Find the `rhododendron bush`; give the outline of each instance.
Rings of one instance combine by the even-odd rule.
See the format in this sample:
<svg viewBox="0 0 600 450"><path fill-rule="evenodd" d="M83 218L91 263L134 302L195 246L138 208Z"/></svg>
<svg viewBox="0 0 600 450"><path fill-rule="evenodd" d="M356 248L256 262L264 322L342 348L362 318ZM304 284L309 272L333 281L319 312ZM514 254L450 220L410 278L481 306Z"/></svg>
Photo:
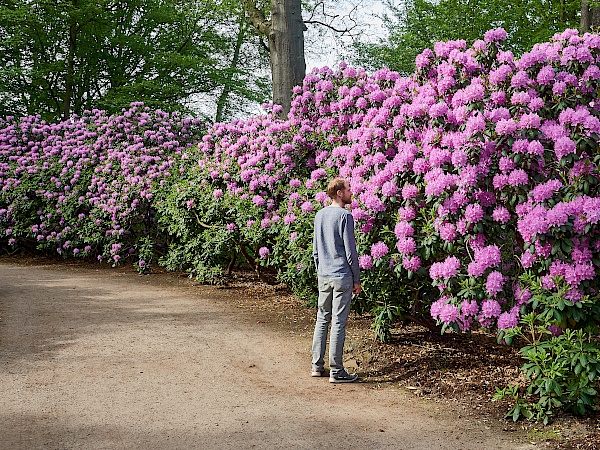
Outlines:
<svg viewBox="0 0 600 450"><path fill-rule="evenodd" d="M598 196L598 136L600 132L598 94L600 36L567 31L518 58L500 48L506 33L495 29L468 49L463 41L440 43L417 58L417 72L408 79L386 70L370 75L343 65L335 72L325 68L312 72L298 89L287 121L271 115L233 124L216 124L204 138L194 159L199 163L175 189L176 204L206 212L206 204L219 205L213 221L172 224L172 232L191 230L190 237L203 235L202 245L212 242L211 250L243 248L264 266L277 267L281 278L302 292L315 288L310 245L314 212L329 202L324 192L327 181L336 174L349 178L356 199L350 207L357 223L360 260L365 291L354 307L373 312L379 336L386 338L391 324L397 316L423 321L419 315L425 308L444 329L469 330L474 327L499 330L499 339L510 343L516 336L524 343L525 373L539 382L531 384L526 394L538 395L541 401L527 407L519 397L517 413L546 420L552 409L561 406L582 412L593 404L598 370L597 326L599 317L598 286L600 200ZM566 330L586 330L580 347L544 360L542 341L556 349L573 340ZM195 254L182 242L176 259ZM552 366L559 359L566 364L553 372Z"/></svg>
<svg viewBox="0 0 600 450"><path fill-rule="evenodd" d="M157 230L153 191L179 169L175 165L184 149L198 141L202 128L197 120L184 119L159 111L152 111L140 104L134 104L120 115L108 116L97 110L58 124L49 124L35 116L18 119L11 116L0 121L0 223L3 240L10 248L31 247L50 253L56 253L69 257L92 257L115 264L131 255L137 257L136 264L143 268L165 244L165 237Z"/></svg>
<svg viewBox="0 0 600 450"><path fill-rule="evenodd" d="M312 225L315 212L329 203L325 189L330 178L339 175L350 179L364 292L354 303L356 310L372 312L377 335L385 340L398 317L457 331L496 330L500 341L521 343L529 387L508 387L497 395L514 397L513 415L547 420L554 408L563 407L581 413L594 405L600 367L597 325L600 319L598 271L600 264L599 121L600 36L568 30L517 58L501 48L506 32L494 29L467 49L465 41L441 42L417 57L415 74L407 79L385 69L370 75L342 64L336 72L326 68L313 71L297 89L289 117L281 120L277 105L264 116L211 126L194 147L181 151L194 134L180 123L170 152L154 154L166 144L146 147L148 129L137 123L125 144L105 141L129 123L128 117L99 119L112 125L95 125L97 120L85 119L75 135L65 123L59 137L50 132L31 144L29 136L41 127L28 119L3 123L1 221L7 245L34 238L62 253L103 246L102 256L113 259L130 248L137 261L155 258L158 244L166 245L160 262L172 269L184 269L203 281L219 281L225 270L244 260L260 274L270 270L305 298L314 295L316 276L312 261ZM40 148L48 148L48 167L24 162ZM87 139L93 143L88 153L71 157L68 146ZM159 136L176 133L159 127Z"/></svg>

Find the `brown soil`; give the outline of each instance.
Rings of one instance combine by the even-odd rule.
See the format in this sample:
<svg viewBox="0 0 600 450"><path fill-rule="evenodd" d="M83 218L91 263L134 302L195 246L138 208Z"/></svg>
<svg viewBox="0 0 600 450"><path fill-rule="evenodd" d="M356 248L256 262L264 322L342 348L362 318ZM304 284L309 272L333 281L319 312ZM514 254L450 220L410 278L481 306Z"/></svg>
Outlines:
<svg viewBox="0 0 600 450"><path fill-rule="evenodd" d="M238 276L226 289L200 285L182 275L158 272L141 277L127 267L114 269L82 262L72 263L18 259L0 259L0 384L3 398L0 410L1 449L76 449L121 448L134 449L307 448L339 447L361 449L464 449L599 448L600 416L580 420L564 415L548 426L502 420L507 404L490 402L497 386L518 381L518 354L511 348L496 345L485 336L435 335L413 325L393 330L393 342L384 345L373 340L369 317L351 317L346 348L347 366L361 375L360 384L336 385L307 376L314 313L285 291Z"/></svg>

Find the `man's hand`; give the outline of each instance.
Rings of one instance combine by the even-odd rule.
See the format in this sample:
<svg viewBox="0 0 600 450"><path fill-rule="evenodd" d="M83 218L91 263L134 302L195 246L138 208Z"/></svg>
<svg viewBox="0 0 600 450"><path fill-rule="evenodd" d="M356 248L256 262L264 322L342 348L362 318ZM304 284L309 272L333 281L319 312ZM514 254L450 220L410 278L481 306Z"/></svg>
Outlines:
<svg viewBox="0 0 600 450"><path fill-rule="evenodd" d="M361 284L357 283L359 284L354 284L353 287L352 293L356 295L360 294L362 290Z"/></svg>

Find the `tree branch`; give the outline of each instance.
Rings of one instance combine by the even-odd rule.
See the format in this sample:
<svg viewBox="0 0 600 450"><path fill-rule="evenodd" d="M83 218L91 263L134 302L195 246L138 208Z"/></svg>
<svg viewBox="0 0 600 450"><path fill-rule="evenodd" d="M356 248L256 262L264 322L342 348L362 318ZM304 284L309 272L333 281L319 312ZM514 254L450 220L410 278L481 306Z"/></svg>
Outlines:
<svg viewBox="0 0 600 450"><path fill-rule="evenodd" d="M356 22L352 17L352 13L357 10L357 6L354 6L345 17L353 23L353 25L342 29L333 25L333 22L341 16L338 14L329 14L325 9L325 2L319 1L310 12L310 17L303 22L306 24L314 24L326 27L335 32L343 35L348 34L358 26ZM320 8L321 9L320 14L324 17L326 21L315 19L315 11Z"/></svg>
<svg viewBox="0 0 600 450"><path fill-rule="evenodd" d="M263 11L257 7L255 1L251 0L242 0L242 5L244 10L248 16L251 24L261 33L267 37L271 32L271 21L267 19Z"/></svg>
<svg viewBox="0 0 600 450"><path fill-rule="evenodd" d="M315 24L323 26L341 34L346 34L353 30L356 26L356 25L342 29L337 28L330 24L317 20L304 20L305 25L306 24Z"/></svg>

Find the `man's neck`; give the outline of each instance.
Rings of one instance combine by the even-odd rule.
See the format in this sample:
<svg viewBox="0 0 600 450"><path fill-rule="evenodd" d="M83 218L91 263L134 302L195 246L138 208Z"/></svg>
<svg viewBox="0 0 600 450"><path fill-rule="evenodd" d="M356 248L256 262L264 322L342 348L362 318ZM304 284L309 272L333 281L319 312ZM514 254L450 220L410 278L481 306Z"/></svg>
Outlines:
<svg viewBox="0 0 600 450"><path fill-rule="evenodd" d="M343 208L345 208L345 203L340 199L334 199L332 202L331 206L337 206Z"/></svg>

